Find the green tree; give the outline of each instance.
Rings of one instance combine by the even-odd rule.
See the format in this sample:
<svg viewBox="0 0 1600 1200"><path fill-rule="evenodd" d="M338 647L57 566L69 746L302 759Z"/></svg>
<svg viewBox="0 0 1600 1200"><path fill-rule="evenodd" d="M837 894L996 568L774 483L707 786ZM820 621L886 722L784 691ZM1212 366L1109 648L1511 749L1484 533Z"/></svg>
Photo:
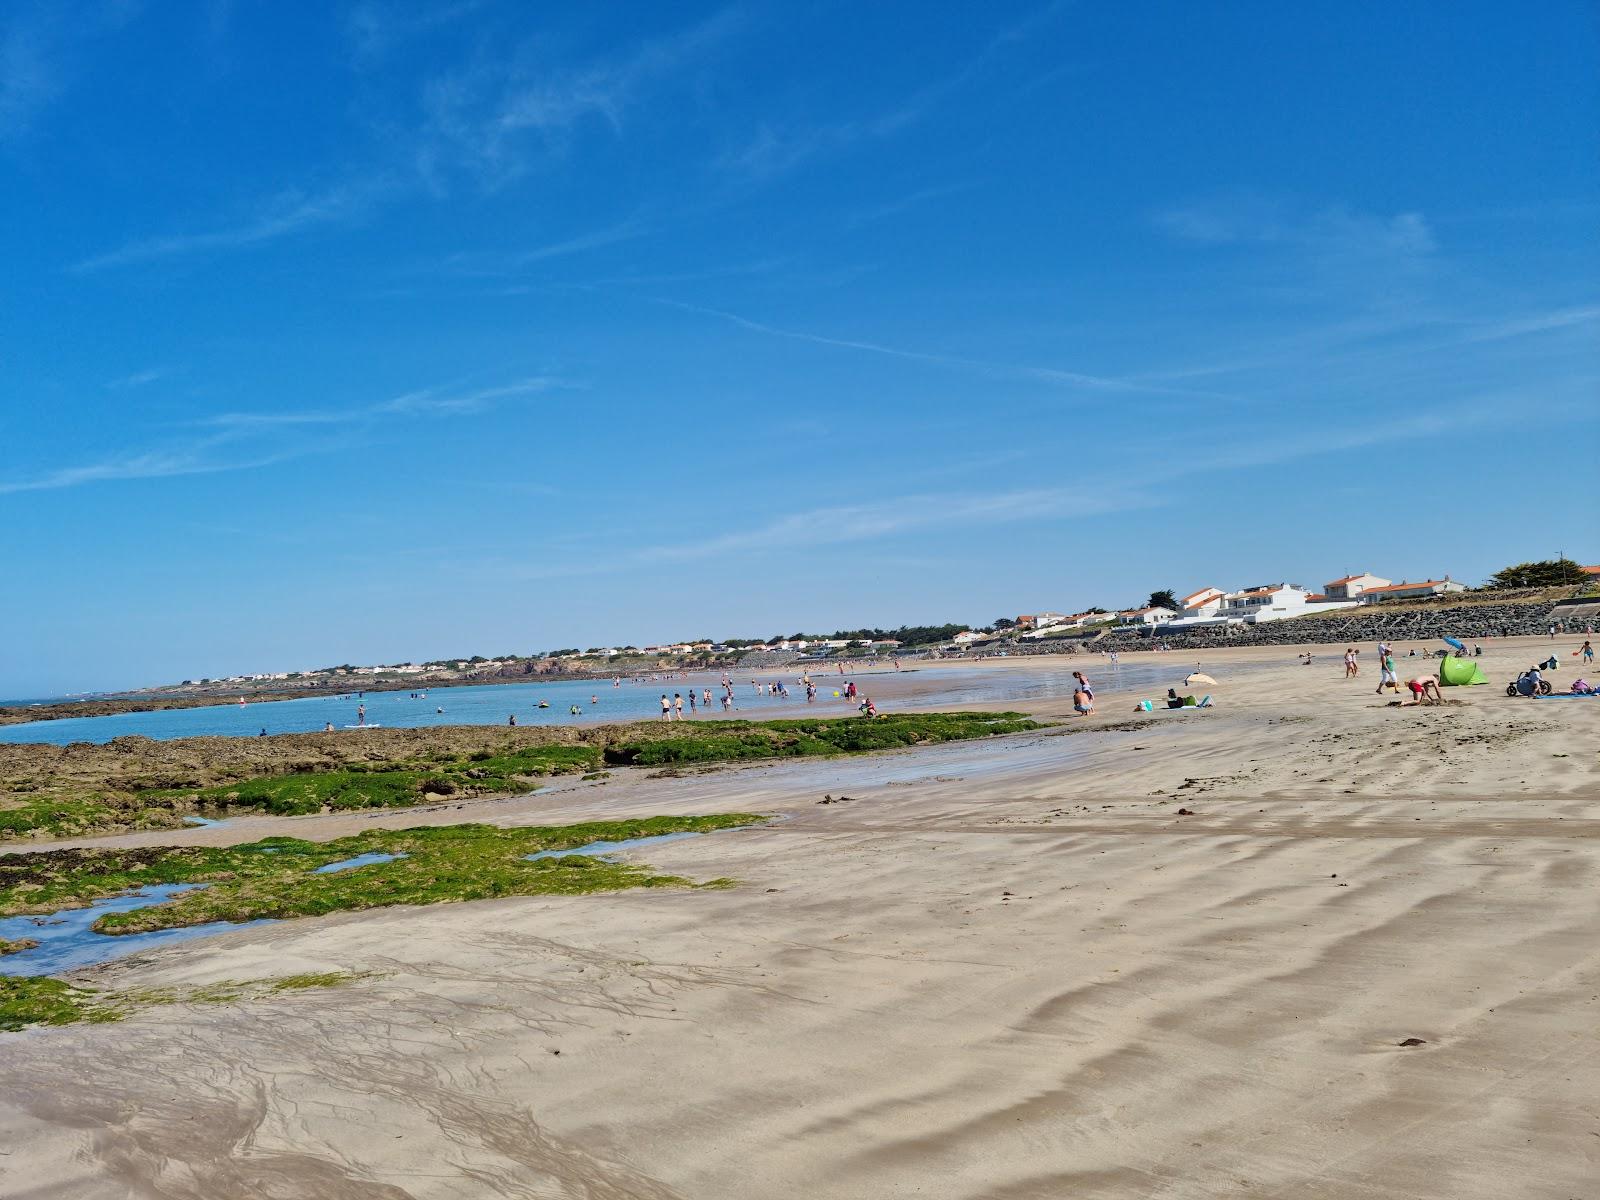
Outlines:
<svg viewBox="0 0 1600 1200"><path fill-rule="evenodd" d="M994 620L992 624L992 628L998 630L1007 630L1015 628L1016 624L1015 620L1010 618L1002 617Z"/></svg>
<svg viewBox="0 0 1600 1200"><path fill-rule="evenodd" d="M1172 590L1166 589L1152 592L1147 602L1147 606L1153 608L1157 607L1166 608L1173 611L1179 611L1180 606Z"/></svg>
<svg viewBox="0 0 1600 1200"><path fill-rule="evenodd" d="M1492 588L1516 588L1549 587L1583 583L1588 581L1588 576L1579 563L1564 557L1559 559L1520 563L1503 569L1490 577L1486 585Z"/></svg>

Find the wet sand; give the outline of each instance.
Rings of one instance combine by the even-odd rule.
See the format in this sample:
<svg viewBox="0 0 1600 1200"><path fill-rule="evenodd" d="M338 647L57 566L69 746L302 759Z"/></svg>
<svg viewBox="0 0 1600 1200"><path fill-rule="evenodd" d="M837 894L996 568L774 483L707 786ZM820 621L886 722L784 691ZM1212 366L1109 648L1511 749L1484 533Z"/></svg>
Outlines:
<svg viewBox="0 0 1600 1200"><path fill-rule="evenodd" d="M531 797L389 814L232 821L221 827L105 840L226 842L283 832L321 839L380 824L468 820L541 823L629 814L742 810L785 814L781 823L652 847L645 861L691 878L736 877L737 889L514 899L293 921L172 947L82 975L107 986L153 986L337 969L372 973L350 987L245 1003L152 1008L123 1023L0 1035L0 1197L419 1198L1056 1197L1583 1198L1600 1176L1600 701L1510 701L1503 681L1553 646L1570 681L1569 640L1521 639L1488 648L1489 687L1448 691L1439 709L1393 708L1372 693L1374 666L1346 682L1335 649L1304 669L1289 648L1207 653L1218 709L1134 718L1110 671L1090 661L1102 715L1046 733L864 758L564 783ZM1259 666L1230 685L1231 659ZM1012 659L1018 673L1066 665ZM1059 701L1029 709L1065 717Z"/></svg>

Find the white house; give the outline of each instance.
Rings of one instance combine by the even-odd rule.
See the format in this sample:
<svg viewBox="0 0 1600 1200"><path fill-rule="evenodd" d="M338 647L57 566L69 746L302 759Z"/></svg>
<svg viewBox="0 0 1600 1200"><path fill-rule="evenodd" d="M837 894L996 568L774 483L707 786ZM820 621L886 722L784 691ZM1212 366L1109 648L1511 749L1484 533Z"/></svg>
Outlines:
<svg viewBox="0 0 1600 1200"><path fill-rule="evenodd" d="M1412 583L1406 582L1369 587L1362 590L1359 598L1362 603L1374 603L1390 599L1417 598L1463 592L1468 590L1465 585L1451 579L1447 574L1443 580L1428 580Z"/></svg>
<svg viewBox="0 0 1600 1200"><path fill-rule="evenodd" d="M1350 600L1333 600L1325 595L1311 593L1299 585L1280 583L1275 585L1263 585L1228 594L1224 599L1220 615L1229 618L1258 623L1323 612L1352 606L1357 602Z"/></svg>
<svg viewBox="0 0 1600 1200"><path fill-rule="evenodd" d="M986 635L969 630L965 630L953 636L951 640L954 644L963 646L987 639Z"/></svg>
<svg viewBox="0 0 1600 1200"><path fill-rule="evenodd" d="M1165 607L1155 606L1117 613L1117 624L1151 626L1163 624L1176 618L1178 614L1173 610Z"/></svg>
<svg viewBox="0 0 1600 1200"><path fill-rule="evenodd" d="M1186 619L1214 617L1222 607L1226 593L1216 587L1204 587L1180 599L1179 603L1182 617Z"/></svg>
<svg viewBox="0 0 1600 1200"><path fill-rule="evenodd" d="M1388 586L1392 581L1367 573L1346 576L1324 584L1324 593L1332 600L1353 600L1368 590Z"/></svg>
<svg viewBox="0 0 1600 1200"><path fill-rule="evenodd" d="M1055 612L1039 612L1033 616L1033 628L1038 629L1044 629L1065 624L1069 620L1065 615Z"/></svg>

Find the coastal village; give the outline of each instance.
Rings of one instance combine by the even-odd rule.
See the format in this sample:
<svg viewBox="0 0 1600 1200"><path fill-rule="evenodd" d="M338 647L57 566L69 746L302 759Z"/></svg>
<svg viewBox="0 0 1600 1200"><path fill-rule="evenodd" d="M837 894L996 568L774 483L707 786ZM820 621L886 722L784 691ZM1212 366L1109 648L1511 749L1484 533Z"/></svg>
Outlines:
<svg viewBox="0 0 1600 1200"><path fill-rule="evenodd" d="M1155 592L1149 599L1169 601L1115 610L1094 607L1071 614L1045 610L998 619L986 626L941 625L899 629L840 631L832 635L797 634L766 639L700 639L650 644L561 649L525 655L471 656L414 663L328 666L301 671L242 674L216 679L188 679L167 688L186 692L222 689L349 689L362 686L501 681L540 676L629 673L676 665L726 665L750 656L769 665L793 659L860 659L977 653L1004 647L1018 653L1063 648L1098 638L1183 639L1248 635L1267 624L1324 615L1396 612L1457 601L1510 599L1529 609L1518 618L1523 624L1544 622L1550 606L1488 586L1472 587L1449 574L1418 580L1393 580L1366 571L1333 578L1315 590L1295 582L1255 584L1229 591L1210 585L1182 594ZM1591 587L1600 585L1600 564L1579 567ZM1298 641L1286 628L1270 641Z"/></svg>

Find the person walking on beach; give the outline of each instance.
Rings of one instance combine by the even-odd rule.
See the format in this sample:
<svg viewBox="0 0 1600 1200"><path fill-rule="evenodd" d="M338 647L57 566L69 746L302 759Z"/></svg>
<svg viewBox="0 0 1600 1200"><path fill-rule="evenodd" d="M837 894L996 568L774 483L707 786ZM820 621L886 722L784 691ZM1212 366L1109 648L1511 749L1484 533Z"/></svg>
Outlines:
<svg viewBox="0 0 1600 1200"><path fill-rule="evenodd" d="M671 720L671 704L668 696L664 692L660 698L661 711L663 720Z"/></svg>
<svg viewBox="0 0 1600 1200"><path fill-rule="evenodd" d="M673 699L674 719L681 721L683 720L683 700L680 693L674 693Z"/></svg>
<svg viewBox="0 0 1600 1200"><path fill-rule="evenodd" d="M1583 643L1580 651L1584 664L1591 664L1594 660L1594 651L1590 640L1586 639Z"/></svg>
<svg viewBox="0 0 1600 1200"><path fill-rule="evenodd" d="M1354 678L1357 674L1357 662L1355 648L1347 648L1344 656L1345 678Z"/></svg>
<svg viewBox="0 0 1600 1200"><path fill-rule="evenodd" d="M1380 682L1375 693L1381 695L1386 685L1397 693L1399 689L1392 654L1386 651L1381 657L1380 666Z"/></svg>

